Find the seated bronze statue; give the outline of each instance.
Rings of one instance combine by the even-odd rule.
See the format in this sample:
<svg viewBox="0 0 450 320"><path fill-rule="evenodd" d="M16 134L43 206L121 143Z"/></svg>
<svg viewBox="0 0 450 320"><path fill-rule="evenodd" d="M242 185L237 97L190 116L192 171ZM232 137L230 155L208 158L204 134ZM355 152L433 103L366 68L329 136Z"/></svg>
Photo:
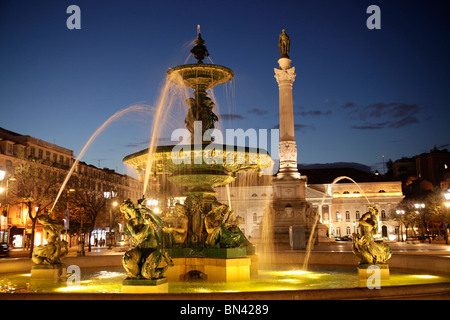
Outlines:
<svg viewBox="0 0 450 320"><path fill-rule="evenodd" d="M38 222L44 226L44 237L47 241L47 244L43 245L40 245L33 250L32 259L34 263L39 265L44 264L52 265L61 263L61 259L65 257L68 253L68 244L66 240L60 240L61 232L64 228L63 224L53 219L46 215L42 215L37 218Z"/></svg>
<svg viewBox="0 0 450 320"><path fill-rule="evenodd" d="M162 248L161 243L163 224L160 218L154 214L151 210L144 205L144 200L140 201L138 208L135 208L133 203L129 200L125 200L122 204L120 208L126 219L128 220L125 227L127 232L130 234L133 248L126 252L123 259L123 265L130 278L135 278L156 279L160 278L169 266L173 265L172 260Z"/></svg>
<svg viewBox="0 0 450 320"><path fill-rule="evenodd" d="M376 241L374 237L378 232L378 210L373 207L369 207L369 211L363 215L359 221L360 234L353 234L353 245L352 250L354 254L360 258L360 264L377 264L384 263L392 256L392 251L390 247L382 241Z"/></svg>
<svg viewBox="0 0 450 320"><path fill-rule="evenodd" d="M234 211L229 208L230 207L217 201L212 205L212 209L205 217L205 227L208 234L205 244L210 247L235 248L233 247L246 246L250 244L250 243L240 229L239 226L242 221L242 217L235 217Z"/></svg>

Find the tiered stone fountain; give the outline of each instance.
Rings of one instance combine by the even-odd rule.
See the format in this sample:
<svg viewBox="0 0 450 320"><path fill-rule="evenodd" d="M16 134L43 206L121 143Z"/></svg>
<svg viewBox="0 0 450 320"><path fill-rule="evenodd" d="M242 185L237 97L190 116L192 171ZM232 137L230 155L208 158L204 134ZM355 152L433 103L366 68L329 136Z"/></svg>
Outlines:
<svg viewBox="0 0 450 320"><path fill-rule="evenodd" d="M214 104L207 94L208 89L231 80L234 74L230 69L218 65L202 63L209 54L199 33L191 53L199 61L195 64L180 65L171 69L166 73L169 80L194 90L194 97L187 100L189 108L185 121L187 130L191 133L191 144L182 146L160 146L149 156L151 150L147 149L127 156L123 161L135 167L138 172L147 169L147 161L151 161L152 175L163 174L169 176L168 180L177 185L187 187L185 204L177 204L172 212L165 213L162 217L163 226L160 237L162 247L172 259L173 264L165 273L165 277L176 281L193 277L199 277L213 282L248 281L252 272L257 272L257 259L254 248L239 228L241 218L228 205L218 202L213 187L225 185L234 181L237 173L250 170L258 170L272 165L272 160L265 150L215 144L210 133L219 118L213 113ZM178 161L182 159L190 159L190 161Z"/></svg>

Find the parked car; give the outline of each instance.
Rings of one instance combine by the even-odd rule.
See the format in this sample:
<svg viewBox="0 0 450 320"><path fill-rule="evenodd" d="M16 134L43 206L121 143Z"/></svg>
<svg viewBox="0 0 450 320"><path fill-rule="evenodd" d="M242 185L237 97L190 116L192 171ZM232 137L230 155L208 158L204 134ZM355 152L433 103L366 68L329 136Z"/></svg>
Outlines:
<svg viewBox="0 0 450 320"><path fill-rule="evenodd" d="M352 241L352 237L347 235L345 236L339 237L335 237L335 240L338 241Z"/></svg>
<svg viewBox="0 0 450 320"><path fill-rule="evenodd" d="M10 256L9 255L10 250L8 244L6 243L0 243L0 255Z"/></svg>

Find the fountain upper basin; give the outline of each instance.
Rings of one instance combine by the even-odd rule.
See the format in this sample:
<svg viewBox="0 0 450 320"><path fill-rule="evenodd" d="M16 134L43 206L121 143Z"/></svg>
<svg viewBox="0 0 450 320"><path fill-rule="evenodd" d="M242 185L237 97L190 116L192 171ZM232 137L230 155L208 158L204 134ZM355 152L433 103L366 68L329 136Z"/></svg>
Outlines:
<svg viewBox="0 0 450 320"><path fill-rule="evenodd" d="M205 90L213 87L219 84L224 83L232 79L234 75L232 70L223 66L210 64L198 63L200 64L193 64L181 65L170 69L167 73L167 78L172 81L188 87L192 89L196 89L202 85Z"/></svg>
<svg viewBox="0 0 450 320"><path fill-rule="evenodd" d="M273 161L267 151L263 149L225 145L210 143L212 144L194 145L180 145L158 146L152 154L150 158L152 162L151 171L152 175L161 174L170 174L169 180L178 185L191 187L204 188L208 188L228 184L234 181L237 173L247 171L255 171L267 168L273 165ZM123 162L134 166L138 172L146 170L149 157L149 149L146 149L127 156L123 160Z"/></svg>

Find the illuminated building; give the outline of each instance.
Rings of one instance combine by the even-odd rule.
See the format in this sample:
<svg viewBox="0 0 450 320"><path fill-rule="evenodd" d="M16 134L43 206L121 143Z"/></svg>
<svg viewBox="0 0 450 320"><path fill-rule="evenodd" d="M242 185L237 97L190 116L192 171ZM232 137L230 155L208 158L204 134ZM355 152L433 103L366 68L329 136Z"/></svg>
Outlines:
<svg viewBox="0 0 450 320"><path fill-rule="evenodd" d="M1 233L3 241L7 241L13 247L25 247L31 235L31 220L28 216L28 210L26 205L15 199L9 190L14 182L15 169L21 161L41 167L45 170L45 166L50 166L59 173L61 177L65 177L75 161L73 151L62 147L27 135L23 135L0 128L0 171L2 175L0 181L0 198L2 217ZM142 196L142 183L131 177L117 173L113 170L105 168L101 169L83 162L79 162L73 174L73 180L77 182L78 187L98 192L109 198L113 197L119 201L129 198L135 201ZM35 233L35 245L43 244L43 228L37 223ZM39 203L33 203L31 207L35 208Z"/></svg>

